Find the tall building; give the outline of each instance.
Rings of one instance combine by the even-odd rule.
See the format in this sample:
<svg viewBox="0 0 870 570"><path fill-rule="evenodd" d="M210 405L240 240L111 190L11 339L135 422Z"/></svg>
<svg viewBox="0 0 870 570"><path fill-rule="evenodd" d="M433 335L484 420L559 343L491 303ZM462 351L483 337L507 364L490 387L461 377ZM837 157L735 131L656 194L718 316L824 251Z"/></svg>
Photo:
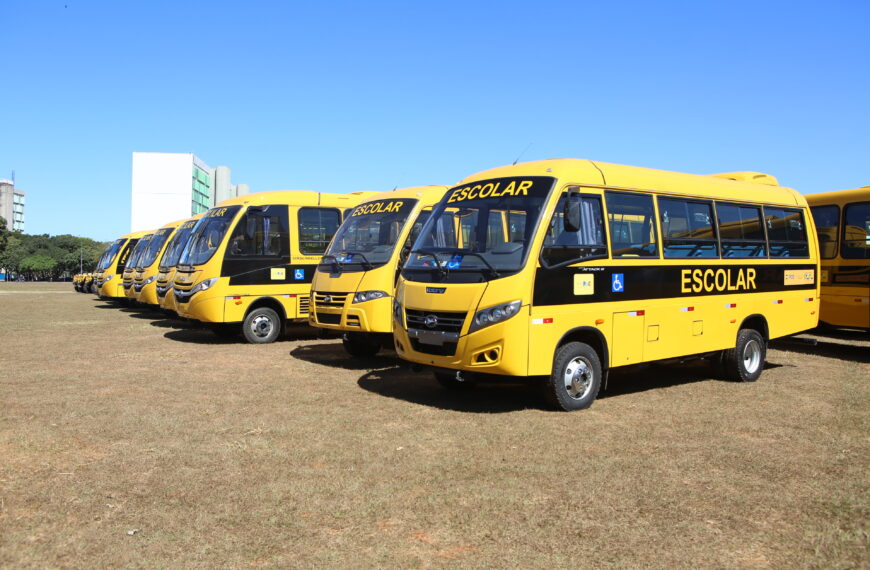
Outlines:
<svg viewBox="0 0 870 570"><path fill-rule="evenodd" d="M13 180L0 179L0 217L3 217L7 223L7 228L13 231L19 231L23 232L24 226L25 192L15 188Z"/></svg>
<svg viewBox="0 0 870 570"><path fill-rule="evenodd" d="M232 185L230 179L230 169L224 165L213 169L192 153L167 153L133 152L132 160L131 232L152 229L174 220L186 218L206 211L217 203L230 197L248 193L247 185Z"/></svg>

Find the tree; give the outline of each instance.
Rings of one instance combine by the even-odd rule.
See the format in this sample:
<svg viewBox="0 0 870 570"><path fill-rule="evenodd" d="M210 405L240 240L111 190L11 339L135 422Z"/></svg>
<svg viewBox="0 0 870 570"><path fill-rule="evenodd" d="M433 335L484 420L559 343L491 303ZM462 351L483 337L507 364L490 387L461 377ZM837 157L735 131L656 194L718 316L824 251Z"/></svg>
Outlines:
<svg viewBox="0 0 870 570"><path fill-rule="evenodd" d="M19 264L19 270L25 273L29 273L31 277L36 279L52 277L52 273L58 263L50 256L43 253L38 254L30 255L22 259Z"/></svg>
<svg viewBox="0 0 870 570"><path fill-rule="evenodd" d="M8 237L9 232L8 232L6 219L0 216L0 255L5 251L7 245Z"/></svg>

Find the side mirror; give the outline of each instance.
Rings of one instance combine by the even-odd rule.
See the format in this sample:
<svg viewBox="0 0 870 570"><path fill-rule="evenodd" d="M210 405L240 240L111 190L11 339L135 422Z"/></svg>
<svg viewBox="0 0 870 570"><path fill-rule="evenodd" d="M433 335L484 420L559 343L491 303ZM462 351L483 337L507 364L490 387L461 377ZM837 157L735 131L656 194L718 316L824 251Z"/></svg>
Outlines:
<svg viewBox="0 0 870 570"><path fill-rule="evenodd" d="M580 196L574 192L569 192L563 208L563 220L564 230L568 232L576 232L580 230L581 215L580 210Z"/></svg>

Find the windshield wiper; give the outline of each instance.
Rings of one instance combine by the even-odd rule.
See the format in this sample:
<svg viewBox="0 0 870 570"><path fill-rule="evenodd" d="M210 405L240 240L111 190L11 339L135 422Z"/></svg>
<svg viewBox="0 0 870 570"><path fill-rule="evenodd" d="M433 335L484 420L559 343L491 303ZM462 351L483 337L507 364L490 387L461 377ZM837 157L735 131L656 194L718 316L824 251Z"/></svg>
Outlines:
<svg viewBox="0 0 870 570"><path fill-rule="evenodd" d="M496 278L500 277L499 273L481 254L474 252L457 252L464 256L472 256L477 258L481 260L487 267L490 271L492 275Z"/></svg>
<svg viewBox="0 0 870 570"><path fill-rule="evenodd" d="M343 251L338 254L341 255L346 255L350 254L352 256L357 255L361 257L364 263L363 267L366 271L370 270L374 267L365 256L363 253L355 251Z"/></svg>
<svg viewBox="0 0 870 570"><path fill-rule="evenodd" d="M336 256L332 255L323 255L321 262L324 262L327 258L331 258L333 260L332 265L332 272L337 274L341 274L341 269L340 265Z"/></svg>
<svg viewBox="0 0 870 570"><path fill-rule="evenodd" d="M409 254L420 254L432 257L435 261L435 268L439 271L439 276L443 277L446 273L444 268L441 265L437 255L433 252L426 250L421 250L412 250Z"/></svg>

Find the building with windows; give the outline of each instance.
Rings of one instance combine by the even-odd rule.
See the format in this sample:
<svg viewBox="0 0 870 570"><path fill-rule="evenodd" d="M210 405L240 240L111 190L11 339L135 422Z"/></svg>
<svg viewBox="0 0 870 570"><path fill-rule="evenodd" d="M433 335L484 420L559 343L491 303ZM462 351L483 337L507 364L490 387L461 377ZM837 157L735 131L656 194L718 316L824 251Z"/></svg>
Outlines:
<svg viewBox="0 0 870 570"><path fill-rule="evenodd" d="M213 169L192 153L171 153L133 152L132 160L131 231L141 231L159 227L170 221L186 218L206 211L220 201L250 192L246 184L232 185L229 167L219 166Z"/></svg>
<svg viewBox="0 0 870 570"><path fill-rule="evenodd" d="M24 222L25 192L15 188L13 180L0 179L0 216L6 220L8 230L24 232Z"/></svg>

